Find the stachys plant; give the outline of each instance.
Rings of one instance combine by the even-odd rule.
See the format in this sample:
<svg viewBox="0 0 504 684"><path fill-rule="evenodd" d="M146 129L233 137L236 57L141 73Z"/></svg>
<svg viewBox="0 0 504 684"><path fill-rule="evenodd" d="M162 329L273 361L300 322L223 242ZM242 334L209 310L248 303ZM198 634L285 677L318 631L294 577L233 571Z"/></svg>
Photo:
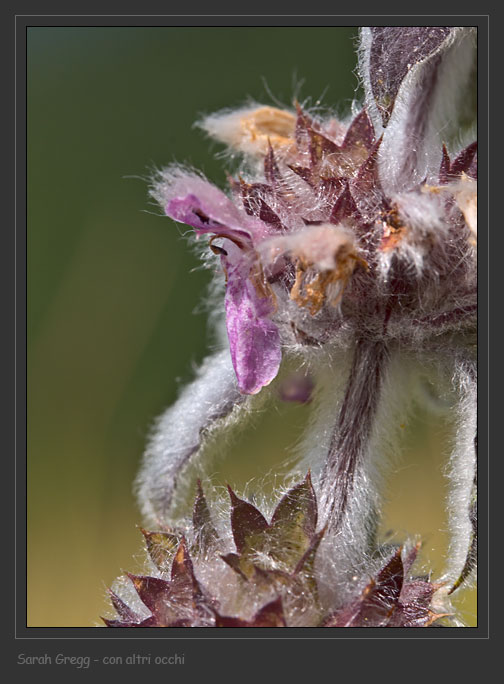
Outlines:
<svg viewBox="0 0 504 684"><path fill-rule="evenodd" d="M431 626L451 612L448 596L476 571L476 284L477 152L471 120L475 113L476 29L456 27L374 27L361 29L359 57L366 102L344 122L295 103L291 110L253 104L206 117L199 125L241 160L239 173L230 179L227 195L195 171L174 164L155 177L151 192L169 218L193 227L197 238L205 237L203 259L216 273L215 320L223 330L221 348L205 360L195 378L157 423L136 482L141 511L154 532L144 532L152 564L150 576L131 576L122 583L123 596L111 594L118 617L106 621L109 626ZM418 545L395 548L381 544L376 533L380 513L381 483L402 415L414 398L413 384L425 376L451 408L454 432L450 469L451 494L448 501L451 541L444 573L436 582L411 574ZM299 483L265 504L264 514L230 490L230 526L221 501L212 517L200 483L191 524L176 517L192 493L190 472L203 467L206 446L247 415L288 358L303 369L305 379L293 391L299 401L314 395L312 424L304 440L304 455L293 473Z"/></svg>

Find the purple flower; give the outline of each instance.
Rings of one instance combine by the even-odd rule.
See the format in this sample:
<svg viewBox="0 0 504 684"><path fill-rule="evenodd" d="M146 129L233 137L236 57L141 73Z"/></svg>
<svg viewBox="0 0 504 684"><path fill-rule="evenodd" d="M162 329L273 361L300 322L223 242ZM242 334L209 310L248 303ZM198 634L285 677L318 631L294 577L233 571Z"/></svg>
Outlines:
<svg viewBox="0 0 504 684"><path fill-rule="evenodd" d="M199 177L190 175L180 175L169 188L165 211L168 216L195 228L198 235L213 234L210 245L220 258L227 282L225 304L227 328L232 359L240 390L248 394L256 394L276 376L281 360L280 340L278 328L270 318L275 309L271 291L262 274L255 249L257 244L271 233L270 227L259 218L249 217L242 207L237 207L219 190ZM214 246L212 241L217 238L225 244L221 247Z"/></svg>
<svg viewBox="0 0 504 684"><path fill-rule="evenodd" d="M233 201L206 180L177 168L165 170L154 194L162 201L167 216L194 227L198 235L211 234L210 246L219 254L226 277L226 321L231 354L240 390L252 395L273 380L280 366L281 348L304 335L325 343L349 325L396 336L398 324L404 337L416 335L418 311L447 313L462 301L469 315L474 314L474 292L460 278L460 289L447 279L456 260L469 250L474 221L467 216L475 202L475 145L463 149L452 163L440 140L430 156L423 153L420 173L411 157L419 154L412 143L428 125L428 108L423 118L418 111L410 129L411 140L400 146L386 131L378 137L365 107L346 125L332 118L317 121L298 107L297 114L268 107L244 111L236 124L237 113L211 117L210 130L226 140L230 135L236 147L258 148L250 179L232 181ZM392 278L400 278L407 309L399 308L389 286ZM284 135L273 142L269 133L280 121ZM427 279L435 264L436 294ZM393 185L389 177L399 168L400 177ZM261 154L264 136L269 144L265 155ZM433 37L447 37L442 30ZM444 238L447 231L452 233L448 241ZM382 131L380 120L375 127Z"/></svg>

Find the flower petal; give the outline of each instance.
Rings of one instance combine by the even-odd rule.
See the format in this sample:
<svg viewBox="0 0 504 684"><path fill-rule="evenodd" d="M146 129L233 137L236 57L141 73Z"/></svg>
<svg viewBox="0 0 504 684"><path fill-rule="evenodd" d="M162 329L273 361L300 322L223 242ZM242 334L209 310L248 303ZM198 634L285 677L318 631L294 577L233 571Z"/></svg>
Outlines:
<svg viewBox="0 0 504 684"><path fill-rule="evenodd" d="M219 215L219 211L211 211L215 208L208 204L203 204L199 198L191 193L181 197L177 197L171 200L165 209L166 214L172 219L195 228L198 235L209 233L219 234L235 240L244 241L250 243L250 235L246 232L242 230L232 228L211 216ZM223 210L222 215L227 214Z"/></svg>
<svg viewBox="0 0 504 684"><path fill-rule="evenodd" d="M211 233L216 233L229 236L252 244L252 240L260 239L271 232L267 225L255 217L249 217L243 209L232 202L223 191L196 174L186 171L176 165L165 169L160 173L151 190L151 194L161 205L169 217L176 221L186 224L195 228L198 234Z"/></svg>
<svg viewBox="0 0 504 684"><path fill-rule="evenodd" d="M232 360L238 382L239 389L245 394L256 394L273 380L277 374L281 359L281 349L278 327L268 318L273 310L272 300L267 297L260 297L249 277L248 267L244 265L245 259L228 271L228 280L225 303L227 328Z"/></svg>

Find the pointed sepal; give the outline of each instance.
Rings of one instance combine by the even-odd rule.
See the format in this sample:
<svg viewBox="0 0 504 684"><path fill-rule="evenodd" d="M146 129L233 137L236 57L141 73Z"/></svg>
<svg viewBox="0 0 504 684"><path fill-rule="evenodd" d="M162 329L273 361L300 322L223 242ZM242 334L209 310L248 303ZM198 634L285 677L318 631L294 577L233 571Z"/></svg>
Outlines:
<svg viewBox="0 0 504 684"><path fill-rule="evenodd" d="M197 495L194 503L192 520L193 524L193 529L195 537L195 549L201 552L205 553L216 543L218 536L212 521L208 504L202 486L201 482L198 478L197 487Z"/></svg>
<svg viewBox="0 0 504 684"><path fill-rule="evenodd" d="M141 531L144 536L148 553L155 566L162 572L169 572L174 553L179 543L179 537L174 534L166 532L149 532L142 528Z"/></svg>
<svg viewBox="0 0 504 684"><path fill-rule="evenodd" d="M231 523L233 536L237 550L240 554L250 552L255 546L257 540L268 527L268 523L260 511L251 504L238 498L229 485L228 490L231 501Z"/></svg>
<svg viewBox="0 0 504 684"><path fill-rule="evenodd" d="M217 615L215 625L217 627L287 627L286 620L283 611L282 601L280 597L264 606L255 614L251 620L245 620L235 617L229 617Z"/></svg>

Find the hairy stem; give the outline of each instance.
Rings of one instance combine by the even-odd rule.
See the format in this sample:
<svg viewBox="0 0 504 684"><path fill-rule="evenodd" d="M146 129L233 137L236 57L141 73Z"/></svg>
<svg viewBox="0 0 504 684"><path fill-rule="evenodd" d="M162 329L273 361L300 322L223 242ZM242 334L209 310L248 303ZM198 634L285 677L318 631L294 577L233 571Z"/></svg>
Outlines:
<svg viewBox="0 0 504 684"><path fill-rule="evenodd" d="M145 453L143 463L136 481L136 488L139 504L146 521L156 524L166 522L176 503L176 497L181 486L185 469L201 453L208 435L219 427L225 427L227 423L226 418L230 416L234 409L242 405L246 397L239 392L228 349L207 358L202 365L195 380L183 390L177 402L164 413L158 421ZM183 498L183 494L177 498Z"/></svg>
<svg viewBox="0 0 504 684"><path fill-rule="evenodd" d="M357 343L346 389L336 426L331 439L321 479L321 487L325 497L326 518L334 532L339 529L345 515L352 492L355 474L365 458L369 440L374 421L382 384L384 367L388 358L388 350L383 342L360 339Z"/></svg>
<svg viewBox="0 0 504 684"><path fill-rule="evenodd" d="M476 422L477 410L477 369L475 359L456 356L455 388L458 396L457 415L455 426L455 438L450 470L451 490L449 500L451 511L450 519L451 535L448 569L446 575L447 581L452 584L449 594L453 592L471 576L476 567L477 557L477 426Z"/></svg>

